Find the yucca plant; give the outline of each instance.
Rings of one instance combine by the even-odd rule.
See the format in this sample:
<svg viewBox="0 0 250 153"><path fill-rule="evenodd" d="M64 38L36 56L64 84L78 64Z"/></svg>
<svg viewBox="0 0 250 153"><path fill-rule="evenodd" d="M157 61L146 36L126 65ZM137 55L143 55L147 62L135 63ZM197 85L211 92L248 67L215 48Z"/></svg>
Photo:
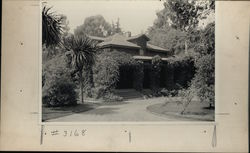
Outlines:
<svg viewBox="0 0 250 153"><path fill-rule="evenodd" d="M84 84L83 79L83 71L84 67L89 67L91 68L94 63L95 59L95 54L98 49L97 44L86 36L83 35L77 36L72 35L65 40L64 41L64 45L67 50L72 51L72 64L74 68L75 69L73 73L77 73L79 77L80 88L81 96L81 103L84 103L83 88Z"/></svg>
<svg viewBox="0 0 250 153"><path fill-rule="evenodd" d="M62 43L61 42L61 35L63 31L63 27L62 24L63 18L59 15L55 14L55 12L50 12L51 8L51 7L44 6L42 12L42 44L44 44L47 46L45 47L52 46Z"/></svg>

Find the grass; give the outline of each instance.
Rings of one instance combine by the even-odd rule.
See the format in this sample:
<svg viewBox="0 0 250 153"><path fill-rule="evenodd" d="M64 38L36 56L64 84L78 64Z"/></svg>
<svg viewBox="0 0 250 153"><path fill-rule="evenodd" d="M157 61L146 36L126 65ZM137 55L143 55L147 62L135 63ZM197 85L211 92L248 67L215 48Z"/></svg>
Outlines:
<svg viewBox="0 0 250 153"><path fill-rule="evenodd" d="M191 118L195 120L212 121L214 121L214 109L209 108L209 104L205 103L202 103L196 100L197 101L192 101L188 106L185 111L184 114L180 114L183 109L183 105L178 100L170 99L168 97L167 101L162 103L158 104L151 105L147 107L147 110L153 113L161 115L171 115L180 117Z"/></svg>
<svg viewBox="0 0 250 153"><path fill-rule="evenodd" d="M47 107L43 106L42 109L42 121L47 121L45 120L53 119L61 117L66 116L77 113L79 113L91 110L96 108L97 106L98 108L98 104L88 103L84 103L86 104L78 104L74 106L70 106L56 107Z"/></svg>

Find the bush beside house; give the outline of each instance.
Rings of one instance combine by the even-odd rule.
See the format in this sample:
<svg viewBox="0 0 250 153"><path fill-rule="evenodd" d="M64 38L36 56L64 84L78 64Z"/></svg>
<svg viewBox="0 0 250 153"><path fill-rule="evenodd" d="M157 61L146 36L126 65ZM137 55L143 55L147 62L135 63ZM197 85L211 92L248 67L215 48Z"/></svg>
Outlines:
<svg viewBox="0 0 250 153"><path fill-rule="evenodd" d="M130 55L126 53L114 51L103 51L98 54L96 59L96 63L93 68L93 81L94 85L92 90L94 97L98 99L101 98L109 99L106 97L111 97L110 99L121 99L113 94L113 90L116 89L120 74L119 73L119 68L122 66L132 67L134 69L133 72L133 88L139 91L142 91L143 87L144 68L145 64L141 61L137 61ZM185 56L181 58L169 58L169 60L163 62L160 56L156 56L152 58L152 62L150 65L146 65L150 70L150 88L154 96L161 95L160 90L161 89L160 84L160 74L162 69L166 69L165 73L167 77L165 84L168 85L169 83L169 88L167 88L167 92L172 92L172 90L178 90L182 88L186 88L194 75L194 67L193 58L189 56ZM175 69L180 69L180 70L184 76L178 80L175 80L175 77L181 74L174 74L174 71L172 71L172 74L167 72ZM178 81L182 83L178 85Z"/></svg>
<svg viewBox="0 0 250 153"><path fill-rule="evenodd" d="M94 97L98 99L102 97L108 101L117 99L115 100L122 101L121 97L120 97L116 95L112 92L116 87L117 83L119 79L119 68L122 66L132 67L135 68L134 74L135 72L134 78L133 85L135 89L140 90L142 89L143 71L143 66L141 62L138 62L132 58L132 56L126 53L119 52L115 51L103 51L97 55L96 62L96 63L93 68L93 78L94 86L93 93Z"/></svg>
<svg viewBox="0 0 250 153"><path fill-rule="evenodd" d="M71 76L71 70L69 66L69 62L64 54L61 54L56 56L52 59L43 64L43 84L44 84L42 89L43 95L42 93L43 104L47 106L53 106L51 107L73 105L77 104L77 99L76 86Z"/></svg>

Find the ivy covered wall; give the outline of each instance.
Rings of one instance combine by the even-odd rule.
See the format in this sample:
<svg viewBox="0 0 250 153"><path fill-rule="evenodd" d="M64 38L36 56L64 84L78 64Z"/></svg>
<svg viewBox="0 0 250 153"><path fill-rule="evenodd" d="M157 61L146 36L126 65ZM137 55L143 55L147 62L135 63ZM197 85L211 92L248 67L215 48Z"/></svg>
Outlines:
<svg viewBox="0 0 250 153"><path fill-rule="evenodd" d="M151 89L154 92L158 93L162 87L168 90L176 90L187 87L193 76L195 72L194 66L194 62L192 57L187 56L180 58L172 57L167 59L163 61L161 57L157 55L153 57L151 61L147 61L136 60L130 55L122 52L112 51L102 51L97 56L96 63L93 68L93 84L94 82L93 91L97 99L107 94L112 93L113 90L117 88L121 80L122 76L125 72L130 73L125 75L128 75L129 83L133 84L130 87L140 91L145 88ZM124 70L121 74L121 68Z"/></svg>

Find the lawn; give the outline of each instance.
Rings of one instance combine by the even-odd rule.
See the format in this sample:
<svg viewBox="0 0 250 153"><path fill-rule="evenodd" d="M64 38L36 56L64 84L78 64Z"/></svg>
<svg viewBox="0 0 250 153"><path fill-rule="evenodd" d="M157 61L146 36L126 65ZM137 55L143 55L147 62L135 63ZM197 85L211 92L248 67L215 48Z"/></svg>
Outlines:
<svg viewBox="0 0 250 153"><path fill-rule="evenodd" d="M205 103L201 103L201 102L197 100L193 100L188 106L183 114L179 113L183 110L183 106L179 101L179 100L175 98L168 98L164 101L166 102L151 105L147 107L147 110L151 112L152 113L165 116L174 116L187 118L191 118L196 120L209 121L214 121L214 108L209 108L209 104Z"/></svg>
<svg viewBox="0 0 250 153"><path fill-rule="evenodd" d="M90 103L86 103L84 104L78 104L74 106L70 106L56 107L47 107L43 106L42 109L42 121L47 121L45 120L53 119L61 117L83 112L94 109L99 106L97 105L99 104Z"/></svg>
<svg viewBox="0 0 250 153"><path fill-rule="evenodd" d="M79 104L74 106L60 107L43 107L42 117L43 121L68 121L72 122L77 121L173 121L171 120L180 121L214 121L214 109L209 109L208 104L197 101L192 101L188 107L183 115L180 114L183 108L182 104L178 103L178 99L174 98L161 97L157 98L150 98L146 100L135 100L128 102L99 102L97 103L84 101L86 102L83 104Z"/></svg>

